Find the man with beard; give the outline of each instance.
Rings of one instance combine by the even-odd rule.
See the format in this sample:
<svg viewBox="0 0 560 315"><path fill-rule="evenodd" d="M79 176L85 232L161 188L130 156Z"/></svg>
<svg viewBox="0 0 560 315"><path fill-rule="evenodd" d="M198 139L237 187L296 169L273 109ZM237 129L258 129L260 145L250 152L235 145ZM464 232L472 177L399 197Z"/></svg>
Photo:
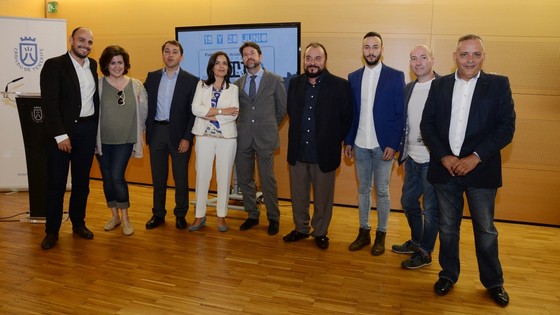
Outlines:
<svg viewBox="0 0 560 315"><path fill-rule="evenodd" d="M171 155L173 177L175 184L175 205L174 212L177 229L186 229L187 225L185 217L189 206L188 175L188 164L192 149L193 135L191 131L196 117L192 113L191 106L198 81L196 77L180 68L180 63L183 58L183 48L181 44L173 39L164 43L162 47L162 56L165 68L148 73L144 86L148 93L148 113L146 121L146 142L149 146L153 188L153 200L152 217L146 224L146 229L153 229L164 223L167 212L165 208L168 172L168 160Z"/></svg>
<svg viewBox="0 0 560 315"><path fill-rule="evenodd" d="M383 50L383 41L381 35L375 32L369 32L363 38L362 49L365 66L349 74L348 78L351 87L354 116L351 129L345 139L344 155L348 158L354 156L358 181L359 233L356 239L349 247L349 251L356 251L371 244L369 217L371 206L371 193L373 184L375 185L378 222L374 244L371 250L372 255L382 255L385 250L385 239L390 208L390 199L389 186L392 166L395 154L398 150L403 128L403 105L404 73L385 65L381 61Z"/></svg>
<svg viewBox="0 0 560 315"><path fill-rule="evenodd" d="M274 172L274 151L279 148L279 140L278 129L286 113L286 93L282 77L261 68L262 54L260 46L253 42L245 42L239 50L247 72L234 83L239 87L239 115L237 121L237 151L235 160L237 173L237 180L242 192L244 209L248 214L248 218L240 227L240 231L248 230L259 223L260 212L257 205L256 188L254 177L255 167L255 158L257 161L260 181L269 224L268 229L268 235L276 235L279 231L280 212L278 202L277 184Z"/></svg>
<svg viewBox="0 0 560 315"><path fill-rule="evenodd" d="M305 73L292 79L288 89L287 107L289 119L288 157L293 217L295 229L282 238L287 242L294 242L313 235L317 246L323 250L329 247L328 229L332 215L336 169L340 166L341 158L342 141L348 132L352 121L352 112L350 91L347 81L331 74L327 69L327 52L324 46L318 43L311 43L305 48L304 61ZM311 185L313 189L314 211L311 221L309 211ZM313 229L310 233L310 224Z"/></svg>
<svg viewBox="0 0 560 315"><path fill-rule="evenodd" d="M68 212L72 225L73 233L84 239L93 239L94 235L85 225L85 216L87 200L89 193L89 175L94 155L98 121L99 117L99 97L97 89L98 78L96 61L87 57L91 51L93 44L93 33L88 29L80 27L73 30L69 40L71 50L66 54L47 60L40 74L40 85L46 121L48 139L46 144L47 168L46 223L45 229L46 235L41 244L42 249L50 249L56 245L62 220L64 197L70 164L72 186Z"/></svg>

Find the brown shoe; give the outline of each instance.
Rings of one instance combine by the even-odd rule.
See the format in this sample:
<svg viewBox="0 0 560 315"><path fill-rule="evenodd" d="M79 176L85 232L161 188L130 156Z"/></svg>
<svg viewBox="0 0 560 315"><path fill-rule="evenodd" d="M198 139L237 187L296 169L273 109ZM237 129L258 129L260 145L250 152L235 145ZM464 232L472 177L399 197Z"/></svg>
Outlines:
<svg viewBox="0 0 560 315"><path fill-rule="evenodd" d="M355 241L350 244L349 249L351 251L356 251L361 249L366 246L371 244L370 229L360 228L359 233Z"/></svg>
<svg viewBox="0 0 560 315"><path fill-rule="evenodd" d="M386 232L376 231L376 236L373 247L372 246L371 254L375 256L378 256L383 254L385 250L385 240Z"/></svg>

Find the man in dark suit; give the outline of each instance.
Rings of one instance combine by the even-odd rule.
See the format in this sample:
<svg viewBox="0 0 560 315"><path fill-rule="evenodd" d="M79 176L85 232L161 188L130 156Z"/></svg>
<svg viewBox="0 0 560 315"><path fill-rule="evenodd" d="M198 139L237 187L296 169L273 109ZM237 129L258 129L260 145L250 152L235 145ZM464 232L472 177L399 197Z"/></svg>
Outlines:
<svg viewBox="0 0 560 315"><path fill-rule="evenodd" d="M254 178L255 160L257 160L260 181L269 224L268 235L276 235L279 231L280 212L278 202L277 184L274 172L274 151L279 148L279 142L278 128L286 114L286 93L283 80L280 76L263 69L261 65L262 55L260 46L253 42L246 42L239 49L247 72L234 83L239 87L239 116L237 120L237 150L235 163L237 171L237 180L242 192L244 209L248 212L248 219L240 226L240 230L246 230L258 224L260 213L256 200L256 187Z"/></svg>
<svg viewBox="0 0 560 315"><path fill-rule="evenodd" d="M510 143L513 137L515 126L515 117L514 104L508 78L503 76L488 74L481 71L485 57L483 39L476 35L466 35L459 38L456 50L453 55L457 68L456 72L433 81L424 110L421 125L423 138L430 151L430 163L428 171L428 179L434 186L436 192L440 214L440 246L439 261L442 268L433 289L439 295L445 295L450 291L458 279L460 270L459 251L460 225L463 213L463 193L468 201L474 231L476 252L481 282L488 290L491 298L501 306L508 305L509 297L503 286L504 279L498 255L498 233L493 221L497 189L502 186L500 150Z"/></svg>
<svg viewBox="0 0 560 315"><path fill-rule="evenodd" d="M162 55L165 68L148 73L144 84L148 94L148 113L146 121L146 142L149 146L153 188L153 200L152 217L146 224L146 229L153 229L165 222L165 217L167 213L165 206L168 174L168 159L171 155L172 170L175 186L175 203L174 214L176 218L176 229L184 229L188 226L185 217L189 206L188 163L190 158L193 138L191 131L193 126L195 117L192 113L191 106L198 80L196 77L180 68L180 63L183 58L183 48L181 44L173 39L164 43L162 47Z"/></svg>
<svg viewBox="0 0 560 315"><path fill-rule="evenodd" d="M305 73L292 79L288 88L287 111L290 118L288 140L288 160L290 172L290 182L293 217L296 228L282 239L287 242L295 242L313 235L317 246L323 250L329 247L328 229L332 216L336 169L340 166L341 159L342 141L348 132L352 121L352 110L349 86L347 81L331 74L326 68L327 58L327 52L323 45L316 43L311 43L305 48L304 63ZM309 211L311 186L313 186L314 213L311 221L312 233L310 231L310 216Z"/></svg>
<svg viewBox="0 0 560 315"><path fill-rule="evenodd" d="M357 239L349 245L349 251L355 251L371 244L369 217L371 210L371 192L374 185L376 194L378 220L374 244L371 250L371 255L382 255L385 250L385 239L390 208L390 197L389 186L392 167L395 154L398 150L403 126L403 89L405 85L403 72L387 66L381 62L383 51L383 41L380 34L375 32L369 32L363 37L362 50L365 66L349 74L348 78L352 92L352 101L354 113L351 130L345 139L345 146L344 153L347 158L354 156L358 181L359 231Z"/></svg>
<svg viewBox="0 0 560 315"><path fill-rule="evenodd" d="M47 60L40 74L40 86L45 113L48 139L46 141L47 165L46 225L45 229L46 235L41 244L42 249L49 249L54 247L57 241L63 213L63 205L69 169L71 165L71 175L72 187L69 206L69 215L74 233L85 239L93 239L93 233L85 226L85 216L87 200L89 193L89 175L93 159L99 114L99 96L97 90L98 75L96 61L87 57L93 47L93 34L88 28L75 28L69 39L70 47L69 53Z"/></svg>

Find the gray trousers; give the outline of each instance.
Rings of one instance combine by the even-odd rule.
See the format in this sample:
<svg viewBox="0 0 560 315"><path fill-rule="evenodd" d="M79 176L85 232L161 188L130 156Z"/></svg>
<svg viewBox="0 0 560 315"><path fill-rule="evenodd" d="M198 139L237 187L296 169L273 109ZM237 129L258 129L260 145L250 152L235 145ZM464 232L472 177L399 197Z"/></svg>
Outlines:
<svg viewBox="0 0 560 315"><path fill-rule="evenodd" d="M256 199L255 170L255 160L257 160L259 179L267 212L267 220L279 222L280 216L280 212L278 204L278 198L277 183L274 172L274 150L264 150L254 147L254 142L251 148L237 150L235 162L237 173L237 180L242 192L244 208L248 213L248 217L252 219L258 219L260 215L260 211L257 205Z"/></svg>
<svg viewBox="0 0 560 315"><path fill-rule="evenodd" d="M290 165L290 177L293 219L297 231L301 233L310 234L310 215L309 211L310 203L310 190L313 186L313 194L314 208L313 215L311 219L312 235L316 237L328 235L328 229L332 216L336 170L325 173L321 171L318 164L313 164L298 162L294 166Z"/></svg>

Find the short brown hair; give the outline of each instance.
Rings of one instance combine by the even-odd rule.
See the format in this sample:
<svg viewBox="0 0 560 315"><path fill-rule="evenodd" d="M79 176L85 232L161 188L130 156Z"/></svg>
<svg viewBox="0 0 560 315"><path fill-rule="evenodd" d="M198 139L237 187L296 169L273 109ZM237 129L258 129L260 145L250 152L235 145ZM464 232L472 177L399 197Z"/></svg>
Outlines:
<svg viewBox="0 0 560 315"><path fill-rule="evenodd" d="M123 74L127 74L131 66L130 64L128 52L123 48L117 45L113 45L106 47L103 51L99 60L101 71L105 76L109 75L109 65L114 56L122 55L123 59L125 68Z"/></svg>
<svg viewBox="0 0 560 315"><path fill-rule="evenodd" d="M262 52L260 47L257 43L249 41L248 41L244 43L243 44L239 49L239 51L242 57L244 48L249 47L251 47L258 51L259 56L262 55Z"/></svg>

